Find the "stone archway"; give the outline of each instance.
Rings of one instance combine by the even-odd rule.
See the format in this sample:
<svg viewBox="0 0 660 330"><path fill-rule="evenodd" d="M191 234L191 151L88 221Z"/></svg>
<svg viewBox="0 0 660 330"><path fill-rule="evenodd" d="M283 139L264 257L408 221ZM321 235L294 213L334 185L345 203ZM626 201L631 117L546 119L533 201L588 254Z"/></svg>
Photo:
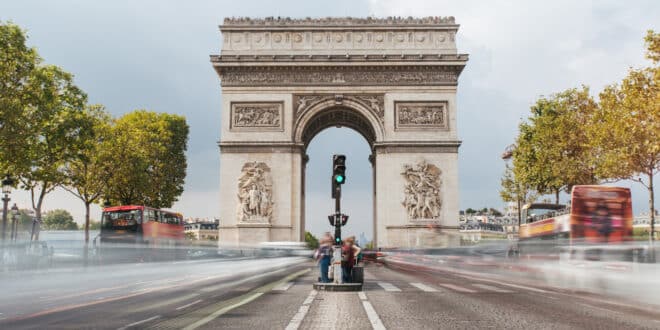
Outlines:
<svg viewBox="0 0 660 330"><path fill-rule="evenodd" d="M222 107L220 204L221 208L220 243L248 245L264 241L299 241L304 239L304 172L306 147L316 134L330 126L348 126L365 137L371 147L374 172L374 241L378 247L405 247L427 245L445 232L456 230L458 223L457 155L459 145L456 129L456 91L459 77L468 57L456 52L455 37L458 26L452 17L430 17L415 19L335 18L321 19L229 18L221 27L223 38L222 53L210 58L221 79L223 100Z"/></svg>
<svg viewBox="0 0 660 330"><path fill-rule="evenodd" d="M301 208L301 218L300 223L301 235L304 235L306 224L306 172L308 159L307 154L307 148L315 136L323 130L330 127L344 127L351 128L362 136L370 147L371 154L369 158L372 168L372 182L375 182L374 144L378 141L382 141L383 128L370 107L363 104L355 96L333 95L297 95L298 100L306 98L318 98L317 102L312 102L305 108L305 112L294 125L294 141L302 143L304 155L301 167L301 194L300 198ZM377 225L375 201L375 183L372 187L373 208L372 227L375 236ZM327 101L332 97L335 101Z"/></svg>

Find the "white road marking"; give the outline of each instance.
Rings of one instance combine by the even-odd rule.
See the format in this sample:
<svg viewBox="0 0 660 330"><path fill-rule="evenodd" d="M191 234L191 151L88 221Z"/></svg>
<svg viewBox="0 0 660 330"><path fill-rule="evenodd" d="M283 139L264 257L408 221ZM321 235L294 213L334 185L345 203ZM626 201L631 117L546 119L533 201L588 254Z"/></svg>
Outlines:
<svg viewBox="0 0 660 330"><path fill-rule="evenodd" d="M369 301L363 300L362 303L369 320L371 324L373 329L378 330L384 330L386 329L383 324L375 310Z"/></svg>
<svg viewBox="0 0 660 330"><path fill-rule="evenodd" d="M389 283L385 282L378 282L378 285L382 287L385 291L392 292L401 292L401 289L400 289L393 285Z"/></svg>
<svg viewBox="0 0 660 330"><path fill-rule="evenodd" d="M438 290L434 288L421 283L409 283L413 286L416 287L421 290L425 292L438 292Z"/></svg>
<svg viewBox="0 0 660 330"><path fill-rule="evenodd" d="M263 295L262 291L257 293L253 294L242 300L232 305L222 308L190 325L184 328L184 330L192 330L204 325L222 315L230 311L235 308L239 307L252 301L258 298Z"/></svg>
<svg viewBox="0 0 660 330"><path fill-rule="evenodd" d="M493 283L521 289L542 293L552 293L552 292L545 290L530 287L521 285L512 284L504 282L493 280L484 279L475 277L467 276L461 276L473 280L489 282Z"/></svg>
<svg viewBox="0 0 660 330"><path fill-rule="evenodd" d="M286 291L295 283L293 282L286 282L284 283L283 283L274 288L273 291Z"/></svg>
<svg viewBox="0 0 660 330"><path fill-rule="evenodd" d="M473 283L472 285L477 287L483 289L495 292L502 293L511 293L514 291L503 289L496 287L484 284Z"/></svg>
<svg viewBox="0 0 660 330"><path fill-rule="evenodd" d="M291 320L285 329L288 330L296 330L299 328L311 306L310 306L318 292L316 290L312 290L301 306L298 311Z"/></svg>
<svg viewBox="0 0 660 330"><path fill-rule="evenodd" d="M161 317L162 316L159 315L146 319L136 322L132 323L118 329L118 330L122 330L135 326L152 321L157 319Z"/></svg>
<svg viewBox="0 0 660 330"><path fill-rule="evenodd" d="M366 294L363 292L358 292L358 297L359 295L360 300L367 300Z"/></svg>
<svg viewBox="0 0 660 330"><path fill-rule="evenodd" d="M623 313L616 311L605 308L594 306L589 304L581 303L577 303L583 306L585 306L591 308L596 309L610 313L621 314Z"/></svg>
<svg viewBox="0 0 660 330"><path fill-rule="evenodd" d="M176 310L179 310L187 308L203 301L204 300L201 299L197 300L188 304L181 306L176 308Z"/></svg>
<svg viewBox="0 0 660 330"><path fill-rule="evenodd" d="M476 293L477 291L459 286L451 284L445 283L437 283L441 286L457 291L467 293Z"/></svg>

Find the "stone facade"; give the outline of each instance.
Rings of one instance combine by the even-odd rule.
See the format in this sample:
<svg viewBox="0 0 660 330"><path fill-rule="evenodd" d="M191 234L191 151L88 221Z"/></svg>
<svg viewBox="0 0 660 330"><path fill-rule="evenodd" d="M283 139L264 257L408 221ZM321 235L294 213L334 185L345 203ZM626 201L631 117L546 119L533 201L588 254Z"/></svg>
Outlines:
<svg viewBox="0 0 660 330"><path fill-rule="evenodd" d="M459 76L467 61L467 55L457 53L455 39L458 26L452 17L430 17L426 18L377 18L275 19L229 18L221 27L223 42L221 54L211 56L211 61L221 80L222 91L221 170L221 213L220 242L249 245L264 241L300 241L304 239L304 188L306 147L316 134L327 127L342 126L352 128L365 137L371 147L374 172L374 239L378 247L404 247L446 243L452 231L458 229L458 188L457 157L460 144L456 130L456 92Z"/></svg>

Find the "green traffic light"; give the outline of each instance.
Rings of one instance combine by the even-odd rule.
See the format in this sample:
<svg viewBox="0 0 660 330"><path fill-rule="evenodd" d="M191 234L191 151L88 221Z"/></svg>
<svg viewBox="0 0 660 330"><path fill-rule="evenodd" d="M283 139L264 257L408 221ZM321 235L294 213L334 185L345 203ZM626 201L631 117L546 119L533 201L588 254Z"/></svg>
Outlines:
<svg viewBox="0 0 660 330"><path fill-rule="evenodd" d="M344 181L344 176L340 175L336 175L335 177L335 181L338 183L343 183Z"/></svg>

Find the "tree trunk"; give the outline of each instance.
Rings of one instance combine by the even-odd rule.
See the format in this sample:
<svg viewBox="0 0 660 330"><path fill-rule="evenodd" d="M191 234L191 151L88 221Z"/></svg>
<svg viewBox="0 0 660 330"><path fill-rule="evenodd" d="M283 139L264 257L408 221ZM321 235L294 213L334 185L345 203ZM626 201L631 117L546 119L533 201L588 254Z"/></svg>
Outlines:
<svg viewBox="0 0 660 330"><path fill-rule="evenodd" d="M518 197L517 204L518 222L518 226L520 229L521 221L521 199L522 198Z"/></svg>
<svg viewBox="0 0 660 330"><path fill-rule="evenodd" d="M557 204L558 206L559 202L559 198L560 190L558 189L556 190L555 191L555 204Z"/></svg>
<svg viewBox="0 0 660 330"><path fill-rule="evenodd" d="M653 176L653 172L652 170L649 174L649 182L648 186L649 198L650 222L650 226L651 230L650 239L652 241L654 240L655 226L655 218L654 197Z"/></svg>
<svg viewBox="0 0 660 330"><path fill-rule="evenodd" d="M86 201L85 202L85 212L86 210L85 217L84 231L85 233L85 243L87 244L89 241L89 236L90 216L90 203Z"/></svg>

